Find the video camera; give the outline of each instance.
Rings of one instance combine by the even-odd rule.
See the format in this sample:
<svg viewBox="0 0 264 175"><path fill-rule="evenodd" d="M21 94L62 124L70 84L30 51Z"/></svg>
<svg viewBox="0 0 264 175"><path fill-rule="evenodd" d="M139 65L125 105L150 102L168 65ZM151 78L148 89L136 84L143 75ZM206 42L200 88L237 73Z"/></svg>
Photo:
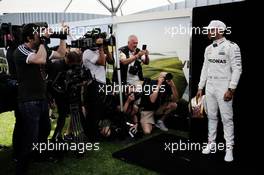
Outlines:
<svg viewBox="0 0 264 175"><path fill-rule="evenodd" d="M105 32L101 32L101 29L99 28L95 28L89 31L82 37L76 40L71 41L71 47L74 48L80 48L83 50L89 49L94 50L99 47L103 45L106 46L113 46L115 45L115 41L113 36L107 37L107 33ZM98 39L101 38L103 39L103 43L97 43L97 39Z"/></svg>
<svg viewBox="0 0 264 175"><path fill-rule="evenodd" d="M77 85L78 86L84 81L90 81L92 80L92 76L89 70L84 69L81 65L71 65L73 66L69 66L68 69L64 71L59 73L53 81L51 85L52 87L57 93L62 94L69 93L69 91L74 91L72 90L77 89Z"/></svg>
<svg viewBox="0 0 264 175"><path fill-rule="evenodd" d="M4 47L6 48L9 46L13 46L11 45L17 46L23 43L22 35L23 29L23 27L27 24L19 25L13 25L10 23L2 23L0 27L0 47ZM56 38L63 39L67 39L67 34L66 32L58 31L60 32L54 31L50 36L50 38ZM42 29L47 28L48 28L48 24L45 22L39 22L35 23L39 28L38 32L41 32ZM50 39L49 38L45 38L46 42L46 44L48 44L50 43ZM41 38L43 39L42 35Z"/></svg>
<svg viewBox="0 0 264 175"><path fill-rule="evenodd" d="M50 38L66 39L67 39L67 33L62 31L54 31L56 32L52 32L52 35L51 33ZM40 30L47 28L48 28L48 24L45 22L36 22L38 23L33 23L40 27Z"/></svg>
<svg viewBox="0 0 264 175"><path fill-rule="evenodd" d="M6 48L10 46L14 46L15 47L22 43L22 33L23 25L13 25L10 23L2 23L0 27L0 47L4 47Z"/></svg>
<svg viewBox="0 0 264 175"><path fill-rule="evenodd" d="M40 35L41 40L45 42L45 44L49 44L50 42L50 38L64 39L67 39L67 35L68 33L61 31L52 31L52 33L49 38L45 38L47 37L43 36L43 33L42 33L44 29L48 28L48 24L45 22L36 22L38 23L33 23L35 24L39 27L38 29L39 31L37 32L40 32L41 36Z"/></svg>

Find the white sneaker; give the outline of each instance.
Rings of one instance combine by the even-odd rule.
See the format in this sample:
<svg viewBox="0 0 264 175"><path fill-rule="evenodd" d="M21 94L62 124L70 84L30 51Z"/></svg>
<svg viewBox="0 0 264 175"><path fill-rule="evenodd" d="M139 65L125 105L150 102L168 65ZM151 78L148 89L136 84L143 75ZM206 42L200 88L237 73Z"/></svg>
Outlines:
<svg viewBox="0 0 264 175"><path fill-rule="evenodd" d="M168 131L168 128L165 126L163 121L162 120L158 120L155 126L159 128L163 131Z"/></svg>
<svg viewBox="0 0 264 175"><path fill-rule="evenodd" d="M233 160L233 150L231 149L227 149L226 152L224 159L226 162L232 162Z"/></svg>
<svg viewBox="0 0 264 175"><path fill-rule="evenodd" d="M215 150L215 142L210 142L212 143L208 143L204 149L202 150L202 154L207 154L211 153L212 150Z"/></svg>

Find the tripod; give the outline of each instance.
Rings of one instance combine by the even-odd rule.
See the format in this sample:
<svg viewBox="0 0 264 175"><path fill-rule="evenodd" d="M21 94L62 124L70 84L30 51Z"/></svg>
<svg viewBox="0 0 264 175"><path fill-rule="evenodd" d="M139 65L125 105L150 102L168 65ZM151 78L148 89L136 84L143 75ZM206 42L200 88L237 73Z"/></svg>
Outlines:
<svg viewBox="0 0 264 175"><path fill-rule="evenodd" d="M81 116L82 115L80 111L81 111L79 104L74 103L69 105L70 109L70 115L71 117L70 124L73 137L73 141L76 143L82 143L88 140L87 139L87 138L85 134L84 135L84 130L81 123L82 123Z"/></svg>

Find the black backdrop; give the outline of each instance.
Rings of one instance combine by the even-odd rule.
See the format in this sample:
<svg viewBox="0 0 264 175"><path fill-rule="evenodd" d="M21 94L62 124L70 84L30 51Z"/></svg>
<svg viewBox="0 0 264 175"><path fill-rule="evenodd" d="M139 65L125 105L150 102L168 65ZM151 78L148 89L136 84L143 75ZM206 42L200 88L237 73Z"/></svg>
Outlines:
<svg viewBox="0 0 264 175"><path fill-rule="evenodd" d="M250 41L246 38L251 37L252 33L250 33L251 20L248 15L250 13L248 1L241 2L229 3L225 4L194 8L193 11L192 21L193 27L200 27L207 26L211 20L221 20L229 27L231 27L231 34L226 36L226 38L238 44L241 50L242 60L242 73L239 84L236 91L233 105L234 109L235 140L235 147L237 152L236 157L245 158L245 153L251 149L255 149L248 143L252 141L251 132L249 132L253 126L249 126L255 120L254 115L249 116L248 113L249 108L248 103L252 103L254 101L248 101L251 97L248 87L252 86L253 81L252 72L252 57L253 53L250 49L254 43ZM196 94L198 85L203 62L205 49L211 42L208 40L207 35L199 34L193 34L191 48L190 87L190 93L192 98ZM190 135L193 140L206 141L207 139L207 120L197 120L191 119L191 131ZM220 119L219 121L218 135L217 139L223 141L223 133Z"/></svg>
<svg viewBox="0 0 264 175"><path fill-rule="evenodd" d="M208 25L211 20L220 20L224 22L227 27L231 27L231 34L226 36L227 39L232 41L238 44L241 50L242 58L243 70L243 74L247 72L247 64L245 64L248 60L247 54L246 49L247 51L247 42L244 37L247 31L247 26L244 19L246 19L246 13L247 9L246 2L238 2L234 3L229 3L225 4L194 8L193 11L192 21L193 27L199 27L201 28ZM197 85L199 81L200 74L203 62L204 56L203 58L205 48L212 42L208 40L207 35L199 34L193 34L192 38L191 61L191 85L191 96L194 96L197 91ZM242 85L243 87L243 76L242 74L241 80L238 86L238 91Z"/></svg>

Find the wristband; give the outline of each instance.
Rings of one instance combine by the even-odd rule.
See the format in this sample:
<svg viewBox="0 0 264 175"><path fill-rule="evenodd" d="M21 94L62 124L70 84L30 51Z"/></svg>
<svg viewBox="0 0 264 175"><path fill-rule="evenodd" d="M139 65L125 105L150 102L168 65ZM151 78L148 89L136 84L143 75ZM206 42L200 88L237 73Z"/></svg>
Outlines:
<svg viewBox="0 0 264 175"><path fill-rule="evenodd" d="M228 88L228 92L229 91L232 93L234 93L234 89Z"/></svg>

